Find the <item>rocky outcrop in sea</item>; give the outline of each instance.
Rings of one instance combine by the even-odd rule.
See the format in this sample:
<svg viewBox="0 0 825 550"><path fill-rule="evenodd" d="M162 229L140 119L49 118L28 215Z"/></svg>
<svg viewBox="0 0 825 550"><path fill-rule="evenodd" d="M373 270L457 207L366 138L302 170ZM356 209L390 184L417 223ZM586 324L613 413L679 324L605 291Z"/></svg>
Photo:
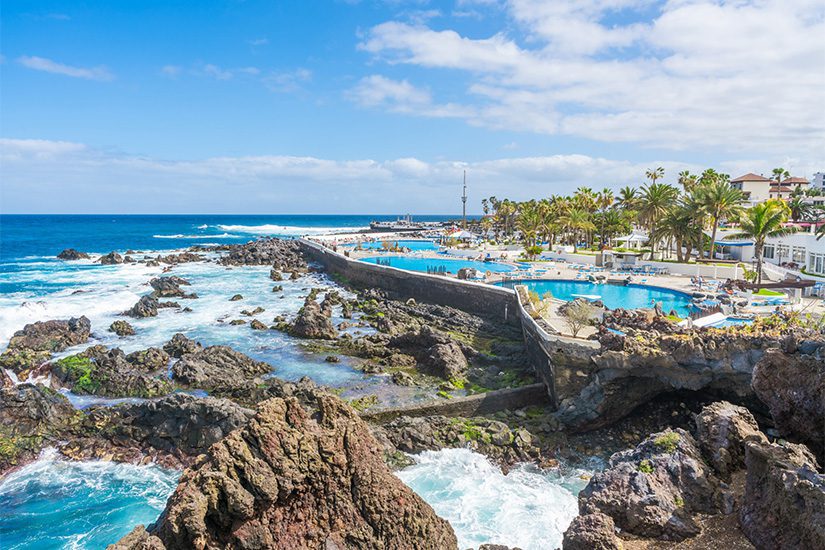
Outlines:
<svg viewBox="0 0 825 550"><path fill-rule="evenodd" d="M24 378L29 370L42 364L51 358L52 353L63 351L72 346L84 343L89 339L91 331L91 322L84 316L67 320L40 321L25 325L23 329L15 332L10 340L7 348L0 356L0 367L9 369Z"/></svg>

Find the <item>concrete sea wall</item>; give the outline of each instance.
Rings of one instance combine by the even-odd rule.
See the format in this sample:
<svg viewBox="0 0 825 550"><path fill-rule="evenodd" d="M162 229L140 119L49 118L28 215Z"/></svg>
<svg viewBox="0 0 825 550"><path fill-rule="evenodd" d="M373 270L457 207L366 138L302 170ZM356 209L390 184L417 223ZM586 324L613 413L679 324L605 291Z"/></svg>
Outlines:
<svg viewBox="0 0 825 550"><path fill-rule="evenodd" d="M520 323L517 300L513 290L475 282L460 280L444 276L413 272L354 260L312 241L300 239L306 253L310 258L319 263L332 275L345 279L348 284L363 288L379 288L386 291L394 298L402 300L413 298L417 301L450 306L467 312L488 316L494 316L504 322L516 325Z"/></svg>

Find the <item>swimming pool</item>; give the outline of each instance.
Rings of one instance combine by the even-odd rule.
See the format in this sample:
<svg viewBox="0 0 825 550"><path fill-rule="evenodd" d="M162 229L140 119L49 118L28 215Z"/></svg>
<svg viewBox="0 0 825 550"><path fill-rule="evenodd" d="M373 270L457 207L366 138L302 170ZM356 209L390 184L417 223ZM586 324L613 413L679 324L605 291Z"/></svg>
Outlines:
<svg viewBox="0 0 825 550"><path fill-rule="evenodd" d="M397 244L401 247L406 248L412 251L435 251L439 248L438 244L431 240L415 239L417 240L410 239L406 240L391 240L385 241L392 245ZM364 242L360 244L363 249L374 250L382 250L382 241L375 241L373 242ZM342 245L347 248L355 248L355 244Z"/></svg>
<svg viewBox="0 0 825 550"><path fill-rule="evenodd" d="M575 299L574 294L599 296L607 308L612 309L622 308L629 309L647 308L651 307L652 301L660 302L663 310L666 314L673 310L681 317L688 317L691 298L688 294L668 289L638 285L627 285L595 284L584 281L562 280L526 280L522 281L508 281L496 284L510 288L518 285L523 285L541 295L549 291L556 299L568 301Z"/></svg>
<svg viewBox="0 0 825 550"><path fill-rule="evenodd" d="M474 268L484 273L488 271L500 273L512 271L516 268L512 266L495 262L485 262L470 260L451 259L439 258L428 258L409 256L386 256L384 257L372 257L364 258L359 260L370 263L388 265L392 267L413 271L423 272L434 271L442 269L454 274L460 269L465 267L470 268Z"/></svg>

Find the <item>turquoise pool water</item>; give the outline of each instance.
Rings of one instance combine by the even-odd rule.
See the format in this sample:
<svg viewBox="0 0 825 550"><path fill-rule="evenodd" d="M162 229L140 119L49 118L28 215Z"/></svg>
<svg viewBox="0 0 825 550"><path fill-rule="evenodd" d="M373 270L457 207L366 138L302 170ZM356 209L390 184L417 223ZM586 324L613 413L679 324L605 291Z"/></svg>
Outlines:
<svg viewBox="0 0 825 550"><path fill-rule="evenodd" d="M512 266L495 262L485 262L469 260L434 258L425 258L409 256L388 256L384 257L375 257L363 258L362 261L370 263L388 265L392 267L413 271L425 272L443 268L452 273L457 273L459 269L466 267L471 268L475 268L483 273L487 271L496 272L507 272L515 270Z"/></svg>
<svg viewBox="0 0 825 550"><path fill-rule="evenodd" d="M434 251L439 248L438 244L429 240L397 240L393 241L387 241L413 251ZM361 244L362 249L374 250L378 250L382 249L382 244L380 240L375 242L365 242ZM343 245L347 248L354 248L356 244Z"/></svg>
<svg viewBox="0 0 825 550"><path fill-rule="evenodd" d="M714 328L724 328L733 326L748 325L753 324L753 320L748 319L744 319L732 317L728 317L728 318L707 326Z"/></svg>
<svg viewBox="0 0 825 550"><path fill-rule="evenodd" d="M650 308L653 300L660 302L664 312L669 313L672 309L681 317L688 317L691 299L689 295L676 291L639 285L626 285L595 284L584 281L559 280L527 280L523 281L509 281L496 284L512 288L516 285L523 285L541 295L549 291L555 298L568 301L575 299L573 294L598 295L608 309L622 308L629 309Z"/></svg>

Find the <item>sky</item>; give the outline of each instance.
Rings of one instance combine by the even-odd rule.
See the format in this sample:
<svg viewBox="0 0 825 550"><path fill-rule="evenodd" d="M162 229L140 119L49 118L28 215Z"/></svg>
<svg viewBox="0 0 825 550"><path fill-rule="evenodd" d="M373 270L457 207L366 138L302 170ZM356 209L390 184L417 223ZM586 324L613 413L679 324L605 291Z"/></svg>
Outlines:
<svg viewBox="0 0 825 550"><path fill-rule="evenodd" d="M0 16L0 213L459 213L462 178L466 170L470 212L479 212L482 196L521 200L571 192L581 185L599 189L643 184L646 169L663 166L667 182L675 183L679 171L714 168L735 177L750 172L769 174L778 165L808 179L825 167L825 7L821 0L449 0L343 0L39 1L3 0Z"/></svg>

